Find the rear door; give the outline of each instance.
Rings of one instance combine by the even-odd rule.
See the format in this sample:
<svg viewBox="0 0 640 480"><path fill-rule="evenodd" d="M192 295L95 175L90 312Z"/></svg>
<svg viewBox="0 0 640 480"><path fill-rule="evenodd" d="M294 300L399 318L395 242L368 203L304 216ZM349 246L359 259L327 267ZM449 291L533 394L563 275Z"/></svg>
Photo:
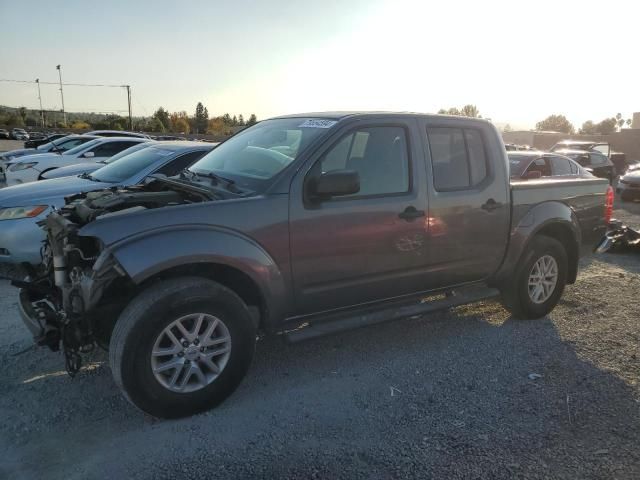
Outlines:
<svg viewBox="0 0 640 480"><path fill-rule="evenodd" d="M293 180L290 198L290 246L297 315L304 314L360 304L407 294L424 289L425 272L428 256L426 212L427 208L425 168L415 119L367 120L334 134L307 163ZM305 191L311 178L323 172L340 169L356 170L360 176L360 193L311 203L305 199Z"/></svg>
<svg viewBox="0 0 640 480"><path fill-rule="evenodd" d="M495 272L501 263L505 251L509 233L510 211L510 192L506 154L491 125L480 123L474 124L456 119L424 120L422 134L424 140L429 180L429 268L434 273L429 280L433 288L455 285L483 279Z"/></svg>

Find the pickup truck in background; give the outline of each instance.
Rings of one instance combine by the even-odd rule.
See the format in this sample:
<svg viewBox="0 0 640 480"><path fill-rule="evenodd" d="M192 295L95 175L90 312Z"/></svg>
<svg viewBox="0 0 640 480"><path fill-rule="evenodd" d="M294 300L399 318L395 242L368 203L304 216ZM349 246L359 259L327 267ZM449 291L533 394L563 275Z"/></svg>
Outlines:
<svg viewBox="0 0 640 480"><path fill-rule="evenodd" d="M566 285L575 283L581 247L594 247L605 231L605 203L613 200L607 181L590 176L510 182L508 158L499 132L486 120L435 115L352 112L296 115L265 120L231 137L177 177L155 176L142 185L75 195L43 221L48 237L40 267L30 273L32 281L19 282L21 314L38 344L63 349L69 374L79 371L82 354L97 344L107 347L114 380L133 404L155 417L179 417L212 408L229 396L244 378L253 357L257 332L282 335L292 342L401 317L413 316L498 296L515 318L541 319L555 307Z"/></svg>

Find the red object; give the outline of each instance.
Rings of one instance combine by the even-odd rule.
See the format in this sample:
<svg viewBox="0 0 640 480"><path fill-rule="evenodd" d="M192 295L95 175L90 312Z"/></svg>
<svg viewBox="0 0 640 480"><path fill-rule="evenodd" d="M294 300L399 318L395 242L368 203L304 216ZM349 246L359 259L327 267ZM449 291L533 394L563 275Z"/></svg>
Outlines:
<svg viewBox="0 0 640 480"><path fill-rule="evenodd" d="M612 187L613 186L609 186L606 193L605 210L605 220L606 224L609 224L611 220L613 212L614 195L614 191Z"/></svg>

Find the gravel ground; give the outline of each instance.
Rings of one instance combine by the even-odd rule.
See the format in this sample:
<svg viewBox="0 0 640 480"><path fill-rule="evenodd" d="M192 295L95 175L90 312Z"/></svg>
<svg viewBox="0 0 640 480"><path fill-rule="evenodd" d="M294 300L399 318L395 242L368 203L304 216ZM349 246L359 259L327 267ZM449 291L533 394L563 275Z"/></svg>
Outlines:
<svg viewBox="0 0 640 480"><path fill-rule="evenodd" d="M62 355L41 348L20 353L30 346L30 337L17 315L15 290L0 279L0 472L0 478L90 479L95 478L435 478L640 478L640 307L640 254L628 253L585 258L577 284L569 288L551 316L539 321L514 321L498 304L487 302L428 317L399 321L287 346L277 338L259 341L253 368L237 392L217 410L178 421L156 421L138 412L122 398L111 378L105 353L96 352L75 380L64 375ZM616 217L640 227L640 204L617 204Z"/></svg>

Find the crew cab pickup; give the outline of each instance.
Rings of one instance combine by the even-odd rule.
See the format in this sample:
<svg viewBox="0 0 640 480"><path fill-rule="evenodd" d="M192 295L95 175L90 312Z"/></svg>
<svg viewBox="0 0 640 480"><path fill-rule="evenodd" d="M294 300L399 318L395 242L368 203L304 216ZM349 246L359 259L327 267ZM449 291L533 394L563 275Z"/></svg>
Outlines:
<svg viewBox="0 0 640 480"><path fill-rule="evenodd" d="M567 284L575 283L581 246L593 247L605 231L605 203L613 197L607 181L588 175L578 178L537 179L510 183L508 157L498 131L486 120L423 114L351 112L285 116L263 121L233 136L176 177L152 176L142 185L98 191L67 197L65 205L42 221L48 237L40 267L30 273L31 281L19 282L21 314L39 344L64 350L68 372L78 372L83 354L97 345L107 347L114 379L129 400L142 410L157 417L179 417L214 407L230 395L246 374L253 356L257 333L281 334L291 342L396 318L417 315L497 296L517 319L541 319L553 309Z"/></svg>

